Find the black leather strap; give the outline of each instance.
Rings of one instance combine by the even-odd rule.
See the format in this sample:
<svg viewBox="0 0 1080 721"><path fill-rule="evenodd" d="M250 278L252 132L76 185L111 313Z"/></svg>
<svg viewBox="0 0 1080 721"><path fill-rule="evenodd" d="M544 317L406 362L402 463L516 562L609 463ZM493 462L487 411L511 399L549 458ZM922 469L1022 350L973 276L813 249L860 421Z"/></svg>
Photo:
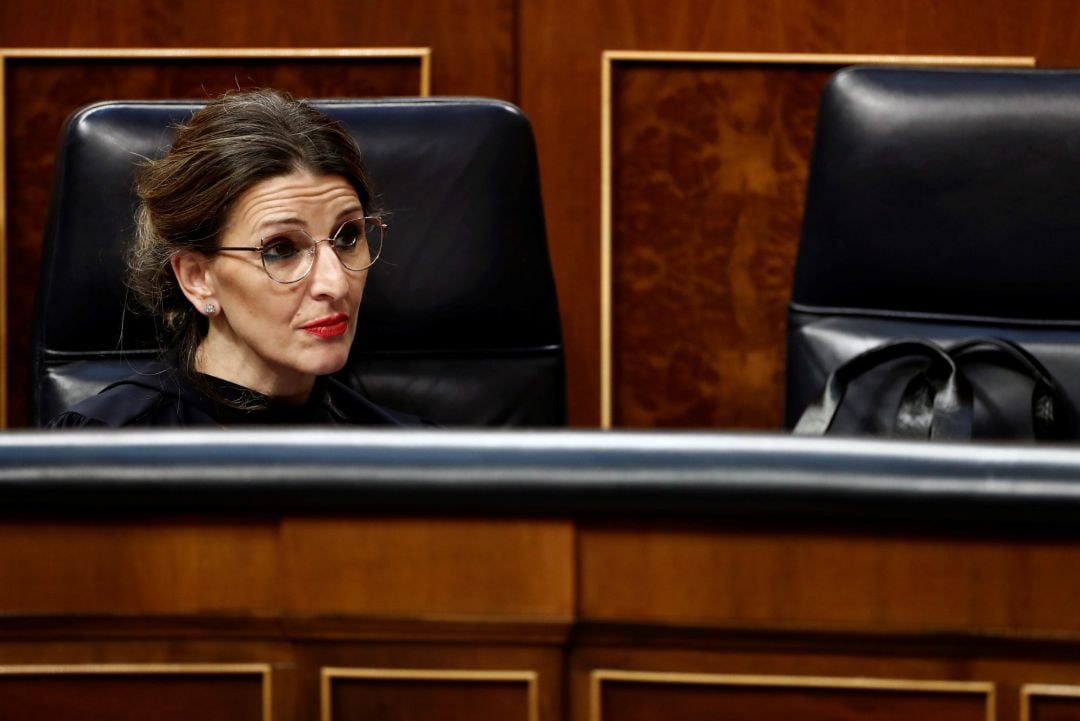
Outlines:
<svg viewBox="0 0 1080 721"><path fill-rule="evenodd" d="M1065 411L1067 405L1056 382L1041 362L1021 346L1005 339L990 337L978 337L961 341L949 347L949 352L956 362L961 363L966 359L977 356L983 356L1002 366L1022 374L1034 381L1030 403L1034 437L1038 440L1061 440L1069 437Z"/></svg>
<svg viewBox="0 0 1080 721"><path fill-rule="evenodd" d="M910 383L896 415L902 419L902 436L911 438L915 437L948 439L970 437L970 403L963 402L970 394L958 377L955 364L947 352L935 343L918 339L905 339L876 346L856 356L830 373L820 396L806 408L794 429L795 434L824 435L830 428L851 382L868 372L886 363L913 357L926 359L929 363L919 376Z"/></svg>

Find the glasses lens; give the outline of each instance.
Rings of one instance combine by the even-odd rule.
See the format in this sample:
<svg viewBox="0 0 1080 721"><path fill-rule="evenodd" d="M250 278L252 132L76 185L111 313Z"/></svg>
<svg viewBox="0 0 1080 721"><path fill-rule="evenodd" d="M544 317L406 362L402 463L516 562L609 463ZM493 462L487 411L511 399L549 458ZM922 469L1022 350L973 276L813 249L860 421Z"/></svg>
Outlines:
<svg viewBox="0 0 1080 721"><path fill-rule="evenodd" d="M262 262L267 273L273 280L283 283L297 282L306 275L311 266L314 255L312 251L313 240L302 231L296 230L281 233L263 241Z"/></svg>
<svg viewBox="0 0 1080 721"><path fill-rule="evenodd" d="M333 246L341 262L346 268L356 271L367 269L376 261L381 251L383 230L382 223L372 219L361 218L348 221L342 225L333 238Z"/></svg>

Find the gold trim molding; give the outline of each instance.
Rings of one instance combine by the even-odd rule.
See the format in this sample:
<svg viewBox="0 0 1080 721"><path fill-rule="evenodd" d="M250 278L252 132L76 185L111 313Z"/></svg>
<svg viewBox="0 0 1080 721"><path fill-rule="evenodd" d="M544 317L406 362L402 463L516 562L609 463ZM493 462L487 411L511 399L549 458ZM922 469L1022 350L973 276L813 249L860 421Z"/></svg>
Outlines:
<svg viewBox="0 0 1080 721"><path fill-rule="evenodd" d="M320 674L320 721L332 721L331 698L331 685L335 679L356 679L402 681L443 681L503 683L525 683L527 694L527 721L539 721L538 673L534 671L494 670L414 669L382 668L350 668L322 667Z"/></svg>
<svg viewBox="0 0 1080 721"><path fill-rule="evenodd" d="M429 97L431 88L431 47L388 47L384 48L0 48L0 345L0 428L7 428L7 390L8 360L6 351L8 335L7 290L7 242L6 113L6 91L5 84L8 61L33 60L95 60L110 59L151 60L196 60L267 59L303 60L322 59L414 59L418 61L420 74L418 96Z"/></svg>
<svg viewBox="0 0 1080 721"><path fill-rule="evenodd" d="M272 682L271 665L267 663L233 664L199 663L193 664L175 663L151 663L145 664L125 663L123 664L78 664L0 665L0 676L114 675L119 676L142 675L146 676L181 675L256 675L261 677L261 685L262 721L272 721Z"/></svg>
<svg viewBox="0 0 1080 721"><path fill-rule="evenodd" d="M705 685L732 687L756 687L794 689L819 689L873 691L906 691L916 693L940 693L985 695L986 721L995 721L996 688L992 682L976 682L848 677L822 677L808 676L659 672L595 669L590 673L589 707L589 721L603 721L601 698L602 684L609 681L614 682L652 684Z"/></svg>
<svg viewBox="0 0 1080 721"><path fill-rule="evenodd" d="M1018 56L970 56L924 55L767 53L686 52L606 50L601 57L601 199L600 328L600 426L605 429L611 428L613 408L612 285L612 188L613 178L612 77L614 64L638 62L661 63L808 65L830 65L838 67L856 64L931 65L959 67L1035 67L1037 58Z"/></svg>

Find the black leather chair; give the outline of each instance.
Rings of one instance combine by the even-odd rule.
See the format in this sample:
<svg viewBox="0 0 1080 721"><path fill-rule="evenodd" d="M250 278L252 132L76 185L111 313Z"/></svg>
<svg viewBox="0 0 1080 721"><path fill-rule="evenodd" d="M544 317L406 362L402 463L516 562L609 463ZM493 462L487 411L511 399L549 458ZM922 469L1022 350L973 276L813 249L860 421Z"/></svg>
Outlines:
<svg viewBox="0 0 1080 721"><path fill-rule="evenodd" d="M831 370L863 350L893 338L926 338L945 343L964 337L997 336L1023 343L1055 376L1075 408L1080 403L1080 72L1039 70L979 70L860 67L839 71L822 96L788 322L785 424L792 428ZM976 397L976 428L981 409Z"/></svg>
<svg viewBox="0 0 1080 721"><path fill-rule="evenodd" d="M391 224L382 258L369 275L354 348L341 377L387 407L418 414L448 426L548 426L565 424L564 365L556 295L548 253L533 136L527 118L510 103L480 99L317 100L318 107L343 121L359 142ZM190 116L200 103L122 101L92 105L73 114L62 133L44 249L32 351L31 424L40 425L70 404L92 394L158 354L152 320L125 310L122 257L133 233L132 170L141 156L159 156L169 145L173 126Z"/></svg>

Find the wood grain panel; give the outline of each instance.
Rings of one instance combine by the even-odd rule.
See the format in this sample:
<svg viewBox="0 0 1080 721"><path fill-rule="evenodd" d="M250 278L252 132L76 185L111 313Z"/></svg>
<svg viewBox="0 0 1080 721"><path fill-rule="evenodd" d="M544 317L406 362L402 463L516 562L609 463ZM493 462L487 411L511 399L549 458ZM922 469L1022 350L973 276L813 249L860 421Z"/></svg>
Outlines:
<svg viewBox="0 0 1080 721"><path fill-rule="evenodd" d="M75 109L90 102L123 98L207 99L235 87L277 87L303 97L418 95L423 85L422 58L416 56L356 58L318 57L251 58L177 57L86 58L76 57L9 57L4 64L4 103L7 208L6 212L8 409L9 426L26 426L26 393L33 312L57 139L64 120Z"/></svg>
<svg viewBox="0 0 1080 721"><path fill-rule="evenodd" d="M579 528L581 616L586 619L661 622L732 627L900 632L999 631L1080 636L1080 578L1060 571L1080 562L1080 542L1043 539L920 536L781 530L714 530L655 526L637 528L595 525Z"/></svg>
<svg viewBox="0 0 1080 721"><path fill-rule="evenodd" d="M269 702L269 667L185 666L162 667L130 665L121 667L99 666L39 667L0 667L0 721L23 721L30 718L40 721L119 721L152 718L163 721L193 719L243 721L270 721Z"/></svg>
<svg viewBox="0 0 1080 721"><path fill-rule="evenodd" d="M864 679L748 676L720 676L608 671L594 671L591 721L643 721L660 718L678 718L687 721L704 721L722 716L726 721L757 721L764 719L791 721L824 721L834 719L859 719L863 721L918 721L925 718L960 721L989 721L993 719L993 687L989 684Z"/></svg>
<svg viewBox="0 0 1080 721"><path fill-rule="evenodd" d="M0 47L295 48L368 48L414 46L430 47L438 60L433 67L433 92L442 94L481 95L513 100L516 90L516 0L397 0L393 2L358 2L354 0L310 0L303 2L236 0L225 4L214 0L123 0L71 3L61 0L7 0L0 5Z"/></svg>
<svg viewBox="0 0 1080 721"><path fill-rule="evenodd" d="M274 524L255 521L166 520L98 522L0 521L0 612L7 614L147 615L237 611L256 616L280 608L276 528Z"/></svg>
<svg viewBox="0 0 1080 721"><path fill-rule="evenodd" d="M785 321L818 97L834 67L642 62L615 65L612 71L612 228L613 424L618 426L667 427L775 428L780 421Z"/></svg>
<svg viewBox="0 0 1080 721"><path fill-rule="evenodd" d="M402 617L440 615L463 616L494 615L501 618L570 619L574 606L574 534L571 522L535 520L510 521L488 520L360 518L356 519L287 519L282 526L283 561L287 607L299 615L329 614L392 615Z"/></svg>
<svg viewBox="0 0 1080 721"><path fill-rule="evenodd" d="M489 719L493 721L539 721L537 674L527 671L512 671L404 669L323 669L322 720L327 721L338 719L379 719L385 721L408 721L415 718L436 721L465 721Z"/></svg>

